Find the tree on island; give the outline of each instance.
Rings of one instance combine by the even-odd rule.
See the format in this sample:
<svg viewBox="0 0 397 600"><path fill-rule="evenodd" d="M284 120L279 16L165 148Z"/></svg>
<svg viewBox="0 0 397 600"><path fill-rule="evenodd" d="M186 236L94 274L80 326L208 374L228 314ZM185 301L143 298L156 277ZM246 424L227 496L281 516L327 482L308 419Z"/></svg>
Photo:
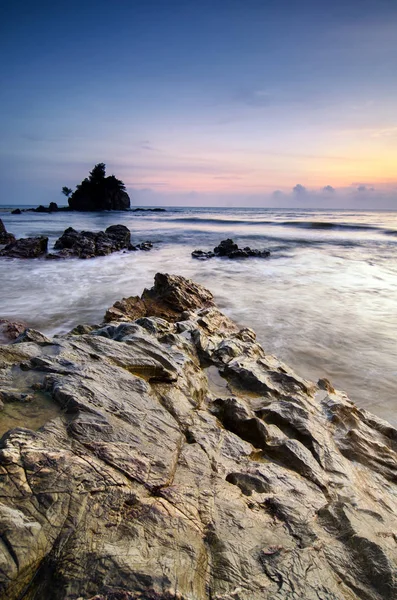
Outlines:
<svg viewBox="0 0 397 600"><path fill-rule="evenodd" d="M62 192L68 199L70 195L71 195L73 190L72 189L65 186L63 187L62 188Z"/></svg>
<svg viewBox="0 0 397 600"><path fill-rule="evenodd" d="M97 163L89 174L89 177L84 179L77 187L75 191L68 200L71 210L86 211L117 210L125 210L130 208L130 199L127 193L124 183L113 175L106 177L106 165L103 163Z"/></svg>

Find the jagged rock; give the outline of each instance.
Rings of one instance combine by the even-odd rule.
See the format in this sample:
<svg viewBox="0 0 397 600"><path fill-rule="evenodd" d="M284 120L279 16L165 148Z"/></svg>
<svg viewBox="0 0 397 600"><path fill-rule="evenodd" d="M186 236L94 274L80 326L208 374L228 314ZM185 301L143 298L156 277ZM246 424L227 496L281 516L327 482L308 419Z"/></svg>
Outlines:
<svg viewBox="0 0 397 600"><path fill-rule="evenodd" d="M117 301L112 307L107 310L105 317L106 322L117 320L128 321L147 316L154 316L171 320L176 320L186 311L213 305L213 296L208 290L192 281L179 276L158 273L155 277L155 285L149 290L145 289L141 297L136 296L134 297L125 298L121 301Z"/></svg>
<svg viewBox="0 0 397 600"><path fill-rule="evenodd" d="M267 258L271 253L267 250L256 250L246 247L242 249L230 239L227 239L220 242L219 246L214 248L213 252L209 251L195 250L191 253L192 257L201 260L206 260L215 257L225 257L233 259L238 258L247 258L251 257L262 258Z"/></svg>
<svg viewBox="0 0 397 600"><path fill-rule="evenodd" d="M54 247L57 250L62 250L59 254L60 257L76 256L80 258L92 258L96 256L104 256L122 249L128 249L130 245L130 231L125 225L114 225L109 227L103 232L94 232L86 231L78 232L71 227L65 230L61 237L55 242Z"/></svg>
<svg viewBox="0 0 397 600"><path fill-rule="evenodd" d="M47 253L48 241L48 237L40 236L41 237L22 238L7 244L4 249L0 251L0 256L4 256L12 258L21 258L28 259L41 257Z"/></svg>
<svg viewBox="0 0 397 600"><path fill-rule="evenodd" d="M1 245L5 244L9 244L15 241L15 237L12 233L8 233L4 225L2 220L0 218L0 243Z"/></svg>
<svg viewBox="0 0 397 600"><path fill-rule="evenodd" d="M117 600L206 600L210 598L221 600L393 600L397 595L397 431L389 424L359 408L328 382L320 387L300 377L257 344L253 330L240 328L217 310L208 290L180 277L157 274L154 287L137 300L147 310L169 311L169 318L148 314L133 322L114 322L91 329L86 327L44 343L37 337L0 347L1 399L6 410L38 388L64 412L36 431L21 427L9 431L0 439L0 597L9 600ZM224 381L221 395L212 392L209 369Z"/></svg>

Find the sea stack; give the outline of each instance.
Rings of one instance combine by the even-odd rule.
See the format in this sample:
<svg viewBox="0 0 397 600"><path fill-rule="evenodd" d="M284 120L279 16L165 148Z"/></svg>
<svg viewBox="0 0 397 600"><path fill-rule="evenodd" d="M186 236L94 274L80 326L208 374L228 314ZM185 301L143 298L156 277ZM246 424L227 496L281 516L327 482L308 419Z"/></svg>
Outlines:
<svg viewBox="0 0 397 600"><path fill-rule="evenodd" d="M103 163L98 163L90 173L89 177L83 180L77 187L75 191L68 200L70 210L81 211L126 210L130 208L130 199L123 182L115 177L114 175L106 176L106 165Z"/></svg>

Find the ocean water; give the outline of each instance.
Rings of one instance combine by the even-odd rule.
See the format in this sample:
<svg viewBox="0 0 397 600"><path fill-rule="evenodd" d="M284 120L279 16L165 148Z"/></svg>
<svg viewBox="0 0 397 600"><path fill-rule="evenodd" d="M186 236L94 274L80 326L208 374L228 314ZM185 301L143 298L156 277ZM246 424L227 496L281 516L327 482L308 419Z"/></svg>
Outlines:
<svg viewBox="0 0 397 600"><path fill-rule="evenodd" d="M156 244L151 252L119 253L86 261L77 259L62 261L0 259L0 317L25 320L29 325L49 334L66 332L79 323L100 323L107 307L120 298L141 293L144 287L152 287L154 274L159 271L188 276L212 290L219 307L241 325L252 327L266 351L279 357L304 376L316 381L320 377L328 377L335 387L346 391L353 401L397 425L397 212L272 209L169 208L163 213L108 212L104 213L67 213L11 215L9 209L2 207L0 213L7 230L19 237L43 234L50 237L50 247L69 225L79 230L103 230L111 224L123 223L131 229L133 244L148 239ZM193 249L209 250L229 236L240 245L271 250L269 259L231 260L216 258L203 262L191 259Z"/></svg>

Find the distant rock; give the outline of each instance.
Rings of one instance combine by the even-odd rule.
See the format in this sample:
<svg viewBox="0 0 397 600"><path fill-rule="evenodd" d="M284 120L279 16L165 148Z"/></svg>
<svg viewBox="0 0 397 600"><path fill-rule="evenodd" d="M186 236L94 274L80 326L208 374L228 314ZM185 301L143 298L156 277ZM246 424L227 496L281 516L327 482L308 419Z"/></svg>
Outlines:
<svg viewBox="0 0 397 600"><path fill-rule="evenodd" d="M162 208L135 208L130 210L132 211L130 212L166 212L166 209Z"/></svg>
<svg viewBox="0 0 397 600"><path fill-rule="evenodd" d="M40 236L41 237L22 238L8 244L4 249L0 251L0 256L14 258L19 258L28 259L41 257L47 253L48 243L48 237Z"/></svg>
<svg viewBox="0 0 397 600"><path fill-rule="evenodd" d="M237 244L231 239L227 239L220 242L219 246L215 247L213 251L196 250L192 252L192 257L201 260L206 260L215 257L226 257L231 259L255 257L258 258L266 258L270 256L270 252L267 250L256 250L249 247L239 248Z"/></svg>
<svg viewBox="0 0 397 600"><path fill-rule="evenodd" d="M17 208L18 209L13 209L15 210L11 211L11 214L15 215L19 215L23 213L22 212L21 209Z"/></svg>
<svg viewBox="0 0 397 600"><path fill-rule="evenodd" d="M12 233L8 233L4 225L2 220L0 218L0 244L4 245L5 244L9 244L15 241L15 237Z"/></svg>
<svg viewBox="0 0 397 600"><path fill-rule="evenodd" d="M106 177L106 167L104 163L98 163L90 173L89 178L84 179L77 187L76 191L72 194L68 201L70 209L79 211L126 210L130 208L130 199L126 191L124 183L113 175Z"/></svg>

